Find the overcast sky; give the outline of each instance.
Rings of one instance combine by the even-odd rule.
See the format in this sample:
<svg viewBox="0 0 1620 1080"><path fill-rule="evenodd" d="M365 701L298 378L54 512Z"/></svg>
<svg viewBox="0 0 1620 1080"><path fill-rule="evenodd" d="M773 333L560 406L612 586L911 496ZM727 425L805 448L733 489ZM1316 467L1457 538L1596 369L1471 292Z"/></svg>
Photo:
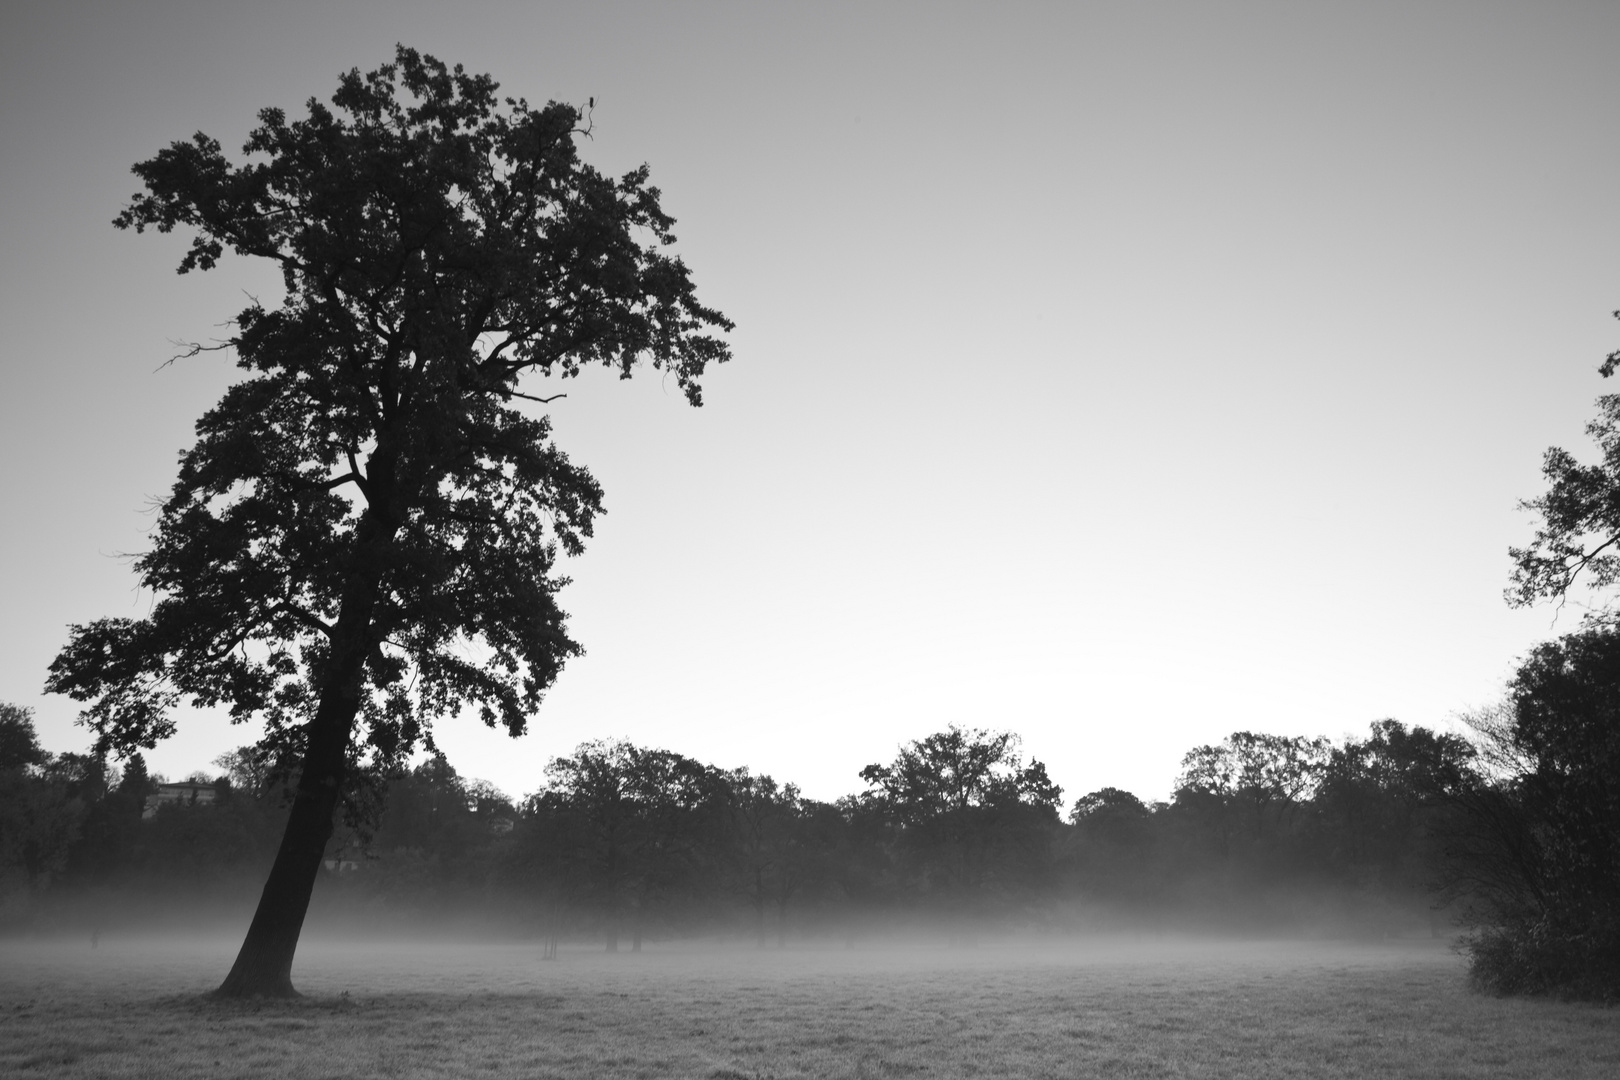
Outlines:
<svg viewBox="0 0 1620 1080"><path fill-rule="evenodd" d="M1574 618L1506 608L1507 546L1528 540L1542 452L1555 443L1584 454L1602 357L1620 345L1620 139L1620 6L1610 3L630 4L61 3L0 14L0 700L33 707L47 749L84 749L74 703L40 693L68 624L147 610L124 553L140 551L194 422L237 372L218 354L166 365L178 341L210 339L251 293L276 296L275 275L235 258L210 275L175 275L182 239L116 232L108 223L138 185L128 166L199 129L238 147L261 107L330 97L339 71L387 62L396 40L494 77L514 96L596 103L586 158L610 173L649 163L703 299L736 319L733 362L709 374L700 411L657 377L579 379L553 413L561 445L604 483L609 511L562 600L589 655L569 665L522 741L449 718L437 732L455 767L518 796L538 788L546 761L588 738L619 736L774 775L827 799L859 789L858 769L950 723L1016 731L1072 798L1107 784L1165 798L1185 751L1239 729L1340 738L1384 717L1437 727L1497 696L1518 655ZM179 778L256 734L199 714L148 763Z"/></svg>

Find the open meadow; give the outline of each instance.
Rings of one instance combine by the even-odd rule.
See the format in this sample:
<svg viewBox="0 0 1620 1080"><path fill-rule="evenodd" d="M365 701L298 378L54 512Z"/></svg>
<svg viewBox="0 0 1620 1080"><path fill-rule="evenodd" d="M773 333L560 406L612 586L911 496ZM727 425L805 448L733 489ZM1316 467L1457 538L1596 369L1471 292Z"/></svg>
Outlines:
<svg viewBox="0 0 1620 1080"><path fill-rule="evenodd" d="M802 1077L1603 1077L1620 1076L1620 1013L1600 1007L1482 997L1467 990L1461 960L1442 943L1341 944L1082 941L959 948L881 947L770 950L664 945L636 954L565 948L554 962L530 944L343 944L306 939L294 975L303 1000L229 1005L205 997L227 969L234 943L110 939L99 944L0 941L0 1077L140 1077L687 1077L726 1080Z"/></svg>

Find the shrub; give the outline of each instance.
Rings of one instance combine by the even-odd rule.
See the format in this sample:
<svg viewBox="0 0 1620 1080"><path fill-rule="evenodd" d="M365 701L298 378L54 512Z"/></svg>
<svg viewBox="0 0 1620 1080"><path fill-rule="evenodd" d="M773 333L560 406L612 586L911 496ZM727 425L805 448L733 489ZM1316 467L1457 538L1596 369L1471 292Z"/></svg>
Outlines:
<svg viewBox="0 0 1620 1080"><path fill-rule="evenodd" d="M1547 995L1569 1000L1589 1000L1611 1003L1620 1002L1620 923L1613 918L1569 923L1544 916L1539 919L1499 923L1476 930L1461 945L1470 962L1470 981L1476 989L1499 995Z"/></svg>

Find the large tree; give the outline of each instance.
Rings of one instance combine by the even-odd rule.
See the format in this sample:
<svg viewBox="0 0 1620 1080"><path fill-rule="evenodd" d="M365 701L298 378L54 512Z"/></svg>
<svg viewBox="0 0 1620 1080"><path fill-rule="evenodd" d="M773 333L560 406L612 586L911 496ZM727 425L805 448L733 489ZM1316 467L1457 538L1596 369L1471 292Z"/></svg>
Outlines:
<svg viewBox="0 0 1620 1080"><path fill-rule="evenodd" d="M1468 778L1452 798L1464 819L1450 838L1451 888L1470 901L1477 926L1468 944L1475 983L1498 992L1547 993L1620 1000L1620 630L1595 620L1587 628L1536 647L1517 669L1504 707L1470 718L1492 773Z"/></svg>
<svg viewBox="0 0 1620 1080"><path fill-rule="evenodd" d="M367 769L393 766L431 739L432 720L467 709L519 736L567 659L580 653L557 602L559 552L578 553L602 507L600 486L555 446L532 379L570 376L599 363L626 377L643 361L669 374L695 406L706 365L728 359L725 316L698 303L686 266L665 250L675 237L644 167L613 180L580 161L575 144L586 114L570 105L498 98L496 83L400 46L392 64L342 76L330 107L312 99L302 120L265 108L236 163L203 133L133 167L144 186L114 224L194 234L179 272L211 269L226 251L274 261L286 287L279 306L248 305L225 344L248 375L203 416L137 572L156 600L148 617L78 625L52 667L47 689L90 703L82 715L104 750L150 747L173 731L176 705L228 706L233 719L264 718L266 757L296 762L297 787L285 835L238 959L220 990L227 995L292 995L291 960L340 798Z"/></svg>
<svg viewBox="0 0 1620 1080"><path fill-rule="evenodd" d="M1546 493L1521 504L1540 518L1529 546L1509 549L1514 565L1506 600L1516 607L1579 595L1587 610L1580 630L1534 648L1520 665L1504 706L1473 718L1486 771L1478 783L1460 790L1471 827L1458 844L1457 874L1482 906L1482 927L1470 942L1475 980L1500 991L1542 991L1620 999L1620 716L1620 615L1613 590L1620 584L1620 394L1598 398L1598 417L1586 426L1600 453L1599 461L1584 463L1563 448L1549 448L1543 458ZM1599 369L1605 378L1620 368L1620 352L1614 352Z"/></svg>

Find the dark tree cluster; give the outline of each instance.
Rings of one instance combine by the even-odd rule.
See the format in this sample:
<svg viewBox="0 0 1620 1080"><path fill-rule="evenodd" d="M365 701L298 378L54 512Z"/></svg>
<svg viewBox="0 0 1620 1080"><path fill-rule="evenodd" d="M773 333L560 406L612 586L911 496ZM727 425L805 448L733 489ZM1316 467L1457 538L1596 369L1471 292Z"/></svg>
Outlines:
<svg viewBox="0 0 1620 1080"><path fill-rule="evenodd" d="M1585 464L1561 448L1548 449L1543 460L1547 492L1522 504L1541 519L1529 546L1510 550L1515 570L1506 599L1517 607L1541 601L1579 601L1586 611L1579 629L1535 648L1518 668L1504 705L1474 718L1486 767L1459 800L1470 828L1458 838L1453 866L1460 884L1476 897L1474 934L1469 944L1473 976L1480 986L1500 993L1541 993L1620 1001L1620 616L1611 599L1620 578L1620 394L1598 400L1598 417L1586 427L1600 454L1596 463ZM1599 371L1606 378L1620 366L1620 351L1608 356Z"/></svg>
<svg viewBox="0 0 1620 1080"><path fill-rule="evenodd" d="M549 765L539 789L517 803L434 754L380 784L370 811L334 833L325 849L312 911L337 926L413 932L481 929L539 937L551 954L563 939L637 951L647 938L723 933L784 945L791 937L868 934L921 924L957 936L1000 930L1195 929L1277 933L1387 934L1428 926L1438 883L1448 880L1442 858L1456 822L1455 797L1484 785L1469 743L1385 720L1344 745L1242 732L1187 752L1172 800L1150 804L1114 787L1082 795L1063 813L1062 795L1039 760L1024 761L1015 734L953 727L900 747L894 759L861 770L862 789L828 804L749 769L722 769L674 752L617 741L587 743ZM35 848L4 852L14 924L114 926L224 903L242 910L274 853L296 781L265 766L250 747L220 759L210 798L160 802L137 754L111 786L95 758L39 753L25 713L11 709L8 736L4 834L39 837Z"/></svg>
<svg viewBox="0 0 1620 1080"><path fill-rule="evenodd" d="M1218 744L1197 747L1185 754L1171 801L1146 806L1129 793L1111 787L1083 796L1072 807L1072 869L1084 893L1152 925L1381 936L1423 927L1438 932L1447 898L1439 894L1445 836L1455 815L1445 801L1448 775L1469 770L1473 749L1460 738L1386 720L1373 724L1367 737L1334 746L1326 741L1237 731Z"/></svg>
<svg viewBox="0 0 1620 1080"><path fill-rule="evenodd" d="M1620 998L1620 629L1592 620L1585 629L1537 647L1517 671L1504 706L1473 718L1490 770L1472 774L1456 796L1466 827L1456 833L1450 870L1458 887L1473 899L1475 931L1469 943L1473 976L1480 987L1500 993L1548 994L1613 1001Z"/></svg>
<svg viewBox="0 0 1620 1080"><path fill-rule="evenodd" d="M285 820L284 801L249 786L233 755L218 762L227 772L216 778L193 776L190 799L157 807L158 778L149 776L140 753L133 754L116 770L97 754L50 754L39 748L28 710L0 704L0 856L0 919L12 926L67 921L97 927L161 920L165 912L192 921L200 906L249 902L256 892Z"/></svg>

